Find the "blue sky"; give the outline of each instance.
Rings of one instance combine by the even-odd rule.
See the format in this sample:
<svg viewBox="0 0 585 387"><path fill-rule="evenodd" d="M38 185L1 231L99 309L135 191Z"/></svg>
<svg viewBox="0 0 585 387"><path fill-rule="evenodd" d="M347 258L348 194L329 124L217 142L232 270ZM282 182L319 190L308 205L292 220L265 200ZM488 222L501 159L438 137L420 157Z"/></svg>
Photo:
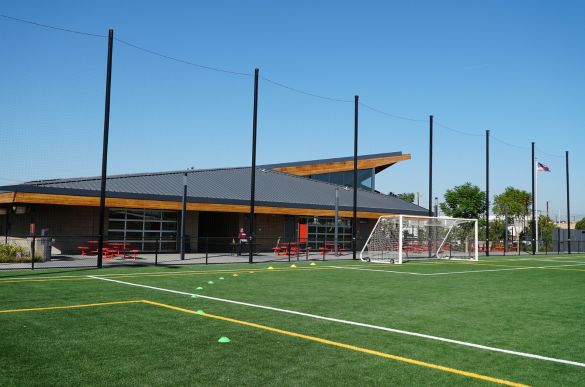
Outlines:
<svg viewBox="0 0 585 387"><path fill-rule="evenodd" d="M362 107L360 111L360 154L399 151L411 153L414 157L377 175L377 188L385 192L420 191L423 203L427 203L428 115L433 114L437 122L461 132L435 126L435 195L441 197L446 188L469 181L484 188L484 129L492 131L491 193L499 193L508 185L530 190L530 141L536 141L538 159L551 167L552 173L539 175L540 210L548 199L552 213L565 215L564 150L571 151L572 177L572 214L585 216L583 168L585 157L581 151L585 139L581 114L585 105L585 23L585 3L578 1L508 1L314 2L225 1L119 2L29 1L3 1L0 13L41 23L99 34L113 27L116 38L183 60L245 73L259 66L262 76L308 92L348 100L359 93L361 102L392 114L417 119L423 122L392 118ZM0 18L0 33L4 38L0 83L1 185L29 179L99 175L100 169L106 51L106 39L45 29ZM114 48L109 173L122 173L250 165L253 78L210 71L156 57L116 41ZM353 153L353 103L329 101L299 94L261 80L259 101L258 164L347 156Z"/></svg>

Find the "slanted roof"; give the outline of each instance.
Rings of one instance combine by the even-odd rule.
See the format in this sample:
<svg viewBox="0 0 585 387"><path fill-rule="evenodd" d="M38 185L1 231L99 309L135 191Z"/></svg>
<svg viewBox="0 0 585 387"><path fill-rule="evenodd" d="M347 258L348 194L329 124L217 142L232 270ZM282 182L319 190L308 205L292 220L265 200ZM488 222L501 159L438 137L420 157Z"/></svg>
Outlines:
<svg viewBox="0 0 585 387"><path fill-rule="evenodd" d="M110 176L107 180L107 197L112 198L181 202L183 187L183 174L187 172L188 194L188 203L223 204L245 206L249 205L251 167L237 168L210 169ZM334 208L335 189L339 188L340 210L348 211L352 209L352 192L349 188L263 168L256 168L256 205L268 207L307 209L325 209L330 210ZM65 195L87 197L98 197L100 190L100 177L90 177L86 178L33 181L24 184L0 187L0 190L9 191L0 202L19 202L19 197L13 192L50 195ZM362 212L381 213L426 214L428 210L395 197L369 191L358 189L358 210Z"/></svg>
<svg viewBox="0 0 585 387"><path fill-rule="evenodd" d="M295 162L264 165L262 167L301 176L325 173L337 172L341 172L353 170L353 157L342 157L336 158L314 160ZM411 155L400 152L391 152L389 153L383 153L364 155L358 156L358 169L369 169L374 168L377 173L393 165L398 162L411 159Z"/></svg>

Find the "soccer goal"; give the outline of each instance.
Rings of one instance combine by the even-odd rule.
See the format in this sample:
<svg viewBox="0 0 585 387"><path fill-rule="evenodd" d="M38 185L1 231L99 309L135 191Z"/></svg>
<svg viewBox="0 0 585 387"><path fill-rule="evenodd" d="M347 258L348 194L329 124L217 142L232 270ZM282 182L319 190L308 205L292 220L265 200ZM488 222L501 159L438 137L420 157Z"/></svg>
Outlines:
<svg viewBox="0 0 585 387"><path fill-rule="evenodd" d="M395 263L400 264L407 260L420 259L454 259L478 261L478 224L476 219L465 219L445 217L434 217L402 215L384 216L379 218L360 253L360 259L364 261L382 263Z"/></svg>

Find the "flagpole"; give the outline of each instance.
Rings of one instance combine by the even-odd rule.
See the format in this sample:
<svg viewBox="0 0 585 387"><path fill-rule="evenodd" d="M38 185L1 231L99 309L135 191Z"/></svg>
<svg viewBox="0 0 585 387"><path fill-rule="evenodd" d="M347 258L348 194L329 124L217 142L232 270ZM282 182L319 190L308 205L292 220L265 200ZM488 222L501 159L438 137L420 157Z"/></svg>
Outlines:
<svg viewBox="0 0 585 387"><path fill-rule="evenodd" d="M538 208L538 160L539 159L535 158L535 164L536 162L535 169L535 199L536 219L535 223L536 239L535 245L536 247L536 252L538 255L539 249L539 234L538 221L539 219Z"/></svg>

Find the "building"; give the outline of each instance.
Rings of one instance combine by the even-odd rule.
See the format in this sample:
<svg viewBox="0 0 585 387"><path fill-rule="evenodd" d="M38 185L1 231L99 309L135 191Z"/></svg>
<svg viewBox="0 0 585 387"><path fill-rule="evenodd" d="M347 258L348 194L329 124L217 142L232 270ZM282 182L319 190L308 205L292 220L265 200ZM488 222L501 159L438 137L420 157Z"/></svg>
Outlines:
<svg viewBox="0 0 585 387"><path fill-rule="evenodd" d="M249 220L250 186L251 167L242 167L118 175L107 177L106 219L105 230L108 241L130 242L142 251L178 251L184 175L188 184L185 227L189 240L189 250L196 251L202 238L217 240L217 248L225 248L237 235L239 228L248 228ZM269 248L278 240L293 241L301 237L315 248L321 243L333 240L336 190L339 196L339 215L341 219L338 228L340 243L347 245L351 243L353 194L348 185L352 184L353 157L259 166L256 171L255 235L258 242ZM6 241L29 235L30 225L34 223L37 235L43 230L49 235L56 237L55 248L62 252L75 249L80 242L74 241L73 236L86 239L98 234L100 177L79 178L33 181L17 185L0 187L0 230ZM359 156L358 161L359 190L357 195L358 239L366 239L378 216L392 214L426 215L428 211L421 207L375 191L375 175L398 162L410 159L410 155L394 152Z"/></svg>

